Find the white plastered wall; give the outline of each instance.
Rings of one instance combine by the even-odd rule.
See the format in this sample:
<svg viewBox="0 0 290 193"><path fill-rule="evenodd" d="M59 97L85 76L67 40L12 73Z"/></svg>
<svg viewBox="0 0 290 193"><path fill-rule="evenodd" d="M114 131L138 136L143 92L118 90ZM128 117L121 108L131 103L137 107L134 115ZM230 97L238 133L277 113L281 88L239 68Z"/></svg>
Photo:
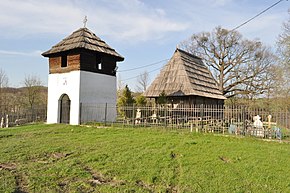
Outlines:
<svg viewBox="0 0 290 193"><path fill-rule="evenodd" d="M71 71L73 72L54 74L49 74L48 79L48 102L47 119L47 123L59 123L59 117L60 119L59 110L59 101L60 97L64 94L68 95L71 101L70 112L70 124L75 125L79 124L79 105L80 75L80 71Z"/></svg>
<svg viewBox="0 0 290 193"><path fill-rule="evenodd" d="M91 72L81 71L80 85L80 103L82 103L81 122L95 121L100 122L108 121L110 122L116 120L116 77L103 74L93 73Z"/></svg>
<svg viewBox="0 0 290 193"><path fill-rule="evenodd" d="M59 101L60 97L64 94L68 95L71 101L70 114L70 124L75 125L86 122L91 121L95 121L102 122L106 120L110 122L116 120L116 77L107 75L83 71L71 71L73 72L54 74L49 74L48 81L48 100L47 123L59 123L60 119L59 111ZM80 107L82 110L80 113ZM82 107L79 105L82 104Z"/></svg>

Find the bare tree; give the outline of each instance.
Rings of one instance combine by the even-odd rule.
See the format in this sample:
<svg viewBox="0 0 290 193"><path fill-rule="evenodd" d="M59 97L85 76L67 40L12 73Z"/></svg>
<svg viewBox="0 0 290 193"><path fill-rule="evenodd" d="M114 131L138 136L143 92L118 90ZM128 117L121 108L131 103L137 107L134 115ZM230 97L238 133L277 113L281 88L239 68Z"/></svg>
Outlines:
<svg viewBox="0 0 290 193"><path fill-rule="evenodd" d="M124 87L122 80L121 75L122 74L118 73L117 80L117 99L118 101L121 96L122 92L122 90Z"/></svg>
<svg viewBox="0 0 290 193"><path fill-rule="evenodd" d="M34 106L42 101L41 98L42 95L41 94L42 83L39 77L32 75L28 75L30 76L26 76L24 80L24 93L25 99L24 103L29 105L30 109L33 110Z"/></svg>
<svg viewBox="0 0 290 193"><path fill-rule="evenodd" d="M290 96L290 17L288 19L289 20L284 23L283 24L283 30L282 34L280 34L277 44L278 46L278 53L281 64L283 64L283 76L282 76L284 80L283 89L282 88L283 92L281 94L285 96ZM290 8L288 11L289 15L290 16Z"/></svg>
<svg viewBox="0 0 290 193"><path fill-rule="evenodd" d="M8 87L8 78L4 70L0 69L0 108L1 112L5 110L7 103L7 93L3 90Z"/></svg>
<svg viewBox="0 0 290 193"><path fill-rule="evenodd" d="M122 81L121 75L122 74L118 73L117 80L117 90L118 92L122 90L124 87L124 85Z"/></svg>
<svg viewBox="0 0 290 193"><path fill-rule="evenodd" d="M8 78L4 70L0 69L0 89L4 88L8 86Z"/></svg>
<svg viewBox="0 0 290 193"><path fill-rule="evenodd" d="M149 84L149 75L147 71L146 71L142 73L137 77L137 83L136 88L138 92L143 92L141 93L145 92Z"/></svg>
<svg viewBox="0 0 290 193"><path fill-rule="evenodd" d="M246 95L250 94L254 95L263 93L265 89L264 81L267 76L264 76L269 72L268 70L275 62L275 58L270 49L263 46L261 42L257 40L253 40L251 41L243 38L239 32L227 30L217 26L212 32L204 32L196 34L193 34L191 38L182 42L180 46L187 51L200 57L210 69L218 82L219 88L227 97L231 97L239 95Z"/></svg>
<svg viewBox="0 0 290 193"><path fill-rule="evenodd" d="M281 59L284 63L286 65L289 67L290 67L290 17L289 17L288 21L284 23L283 24L283 33L279 35L278 44L278 49L279 55ZM290 16L290 8L288 11L289 15Z"/></svg>

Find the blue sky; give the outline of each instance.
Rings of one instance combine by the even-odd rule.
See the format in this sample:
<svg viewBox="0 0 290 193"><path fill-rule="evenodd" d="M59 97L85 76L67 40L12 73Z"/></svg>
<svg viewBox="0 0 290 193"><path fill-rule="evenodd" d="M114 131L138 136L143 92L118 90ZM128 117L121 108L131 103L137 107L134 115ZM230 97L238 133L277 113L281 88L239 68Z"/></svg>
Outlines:
<svg viewBox="0 0 290 193"><path fill-rule="evenodd" d="M15 87L22 87L25 76L32 75L39 76L45 86L47 85L48 69L48 59L41 56L41 53L49 49L64 38L83 26L83 19L86 14L88 18L87 27L126 58L124 62L118 63L119 69L118 77L124 85L128 84L132 91L136 89L136 76L148 70L152 82L165 62L132 71L122 71L127 69L136 68L170 58L179 43L188 38L194 33L205 31L212 31L217 25L228 29L232 29L279 0L209 0L205 1L195 0L146 0L61 0L0 0L0 68L5 71L9 79L9 85ZM286 21L289 16L287 12L290 7L290 1L285 0L238 30L247 39L259 39L265 44L275 49L275 43L281 31L282 23Z"/></svg>

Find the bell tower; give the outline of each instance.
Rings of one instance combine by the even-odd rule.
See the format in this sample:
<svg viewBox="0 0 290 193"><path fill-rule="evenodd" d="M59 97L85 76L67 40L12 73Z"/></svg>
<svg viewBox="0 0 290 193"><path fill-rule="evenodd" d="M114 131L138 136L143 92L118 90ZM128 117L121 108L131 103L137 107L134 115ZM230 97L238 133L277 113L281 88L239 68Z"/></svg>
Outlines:
<svg viewBox="0 0 290 193"><path fill-rule="evenodd" d="M124 58L87 28L85 26L77 30L47 51L41 54L49 59L48 92L48 100L47 123L66 123L76 125L89 120L83 120L89 115L85 115L86 111L81 111L83 105L88 105L92 106L108 104L111 105L116 106L116 76L117 62L125 60ZM116 109L108 109L106 119L109 121L116 119ZM90 111L91 114L97 114L97 109ZM103 121L97 119L93 121Z"/></svg>

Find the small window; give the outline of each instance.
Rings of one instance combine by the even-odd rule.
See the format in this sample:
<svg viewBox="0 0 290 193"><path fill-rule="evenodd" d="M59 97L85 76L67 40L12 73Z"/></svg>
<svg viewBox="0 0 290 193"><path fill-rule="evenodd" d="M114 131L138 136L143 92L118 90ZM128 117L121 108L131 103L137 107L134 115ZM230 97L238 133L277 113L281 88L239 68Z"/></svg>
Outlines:
<svg viewBox="0 0 290 193"><path fill-rule="evenodd" d="M67 67L68 66L67 61L67 56L65 55L66 56L61 56L61 67Z"/></svg>
<svg viewBox="0 0 290 193"><path fill-rule="evenodd" d="M98 57L96 59L96 67L98 70L102 70L102 59Z"/></svg>
<svg viewBox="0 0 290 193"><path fill-rule="evenodd" d="M98 70L102 70L102 63L99 63L98 66Z"/></svg>

